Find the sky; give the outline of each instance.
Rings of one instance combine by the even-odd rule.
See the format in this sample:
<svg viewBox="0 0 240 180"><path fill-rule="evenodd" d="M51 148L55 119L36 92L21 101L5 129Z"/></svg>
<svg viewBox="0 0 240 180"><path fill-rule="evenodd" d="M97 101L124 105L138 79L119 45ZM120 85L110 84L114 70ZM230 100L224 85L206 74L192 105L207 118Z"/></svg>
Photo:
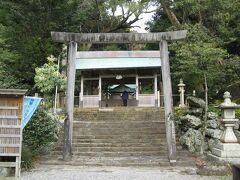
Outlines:
<svg viewBox="0 0 240 180"><path fill-rule="evenodd" d="M146 33L147 31L145 30L146 26L145 23L150 20L151 20L152 16L154 13L148 13L140 15L140 18L143 18L132 25L136 26L140 26L140 28L138 27L131 28L134 30L140 33Z"/></svg>
<svg viewBox="0 0 240 180"><path fill-rule="evenodd" d="M146 33L147 31L145 30L146 26L145 23L150 20L151 20L153 15L154 15L154 12L150 12L152 13L145 13L140 15L140 20L139 20L132 25L134 26L138 26L140 27L135 27L131 29L140 33ZM119 6L116 11L115 15L121 15L121 9ZM152 7L151 5L148 9L148 11L152 11L153 10L157 8L153 6ZM131 16L128 21L132 20L133 18L134 20L134 16Z"/></svg>

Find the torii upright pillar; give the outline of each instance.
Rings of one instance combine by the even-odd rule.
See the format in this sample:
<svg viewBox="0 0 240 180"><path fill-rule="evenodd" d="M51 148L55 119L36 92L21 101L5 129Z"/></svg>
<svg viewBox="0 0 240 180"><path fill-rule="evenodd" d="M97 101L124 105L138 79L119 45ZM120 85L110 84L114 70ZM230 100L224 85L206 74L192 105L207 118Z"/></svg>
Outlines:
<svg viewBox="0 0 240 180"><path fill-rule="evenodd" d="M75 79L76 70L75 66L75 62L77 50L77 43L72 41L69 43L68 50L68 58L67 77L67 86L66 105L66 112L67 116L64 123L64 142L63 159L66 160L71 160L72 154L72 142L73 122L73 117L74 103L74 99Z"/></svg>
<svg viewBox="0 0 240 180"><path fill-rule="evenodd" d="M166 40L162 40L159 45L160 47L160 52L162 73L163 89L164 99L165 117L166 133L168 150L169 158L170 162L172 163L176 162L176 144L175 131L175 127L173 115L173 108L172 89L170 71L169 54L168 49L168 45Z"/></svg>

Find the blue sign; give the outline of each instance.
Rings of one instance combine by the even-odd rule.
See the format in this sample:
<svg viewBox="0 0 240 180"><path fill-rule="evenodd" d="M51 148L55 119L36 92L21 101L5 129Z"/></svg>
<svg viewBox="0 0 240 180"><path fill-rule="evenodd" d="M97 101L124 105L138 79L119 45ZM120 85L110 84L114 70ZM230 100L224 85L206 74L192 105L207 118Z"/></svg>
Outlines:
<svg viewBox="0 0 240 180"><path fill-rule="evenodd" d="M22 129L23 128L26 126L33 114L36 110L41 101L41 98L35 97L33 97L25 96L24 99L23 115Z"/></svg>

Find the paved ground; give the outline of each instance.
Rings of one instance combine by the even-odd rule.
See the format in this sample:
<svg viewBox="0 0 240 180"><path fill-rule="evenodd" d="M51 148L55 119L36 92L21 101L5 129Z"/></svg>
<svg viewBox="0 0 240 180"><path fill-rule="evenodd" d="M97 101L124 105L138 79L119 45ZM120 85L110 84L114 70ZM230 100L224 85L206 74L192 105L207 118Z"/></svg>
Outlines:
<svg viewBox="0 0 240 180"><path fill-rule="evenodd" d="M200 176L196 174L196 170L193 168L171 167L161 168L135 168L127 167L129 168L109 167L84 167L64 166L56 167L52 166L48 166L44 165L46 166L41 166L30 172L26 172L22 173L21 180L231 180L233 177Z"/></svg>

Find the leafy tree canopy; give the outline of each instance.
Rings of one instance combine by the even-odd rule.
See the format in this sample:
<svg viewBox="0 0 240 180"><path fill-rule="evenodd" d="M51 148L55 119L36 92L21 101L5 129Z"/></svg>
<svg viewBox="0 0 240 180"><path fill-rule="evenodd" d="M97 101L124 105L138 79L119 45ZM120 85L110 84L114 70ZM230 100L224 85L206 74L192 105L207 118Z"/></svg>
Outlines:
<svg viewBox="0 0 240 180"><path fill-rule="evenodd" d="M228 90L228 87L238 84L239 89L239 69L237 65L239 62L239 35L240 29L239 24L239 14L240 2L235 0L225 1L227 0L207 0L203 1L187 0L178 0L174 1L166 0L155 0L158 6L158 10L153 17L153 21L148 22L148 29L153 32L160 31L165 31L183 29L188 29L188 36L185 41L173 43L170 46L171 65L175 91L177 90L176 84L182 76L187 84L189 93L195 88L198 92L202 93L204 89L204 74L206 74L208 82L210 99L217 98L222 96L223 91ZM148 46L151 48L159 48L152 46Z"/></svg>

